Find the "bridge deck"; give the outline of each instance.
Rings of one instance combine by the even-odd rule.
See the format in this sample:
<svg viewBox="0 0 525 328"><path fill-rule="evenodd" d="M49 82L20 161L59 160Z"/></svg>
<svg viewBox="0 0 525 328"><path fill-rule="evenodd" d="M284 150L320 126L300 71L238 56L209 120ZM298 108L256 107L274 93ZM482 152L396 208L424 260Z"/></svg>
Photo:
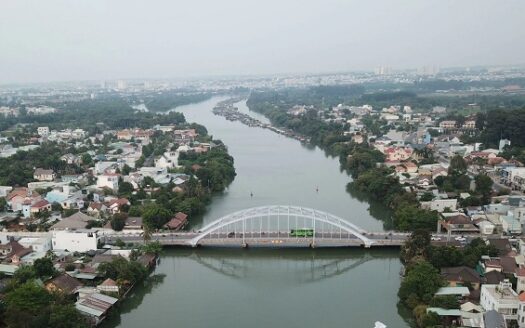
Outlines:
<svg viewBox="0 0 525 328"><path fill-rule="evenodd" d="M315 236L305 237L292 237L286 232L269 232L267 233L246 233L243 238L242 234L237 234L233 235L224 233L210 235L205 238L200 239L196 246L211 247L264 247L275 248L298 247L314 247L318 248L327 247L366 247L362 240L350 234L327 234L315 233ZM184 246L188 247L192 246L190 242L198 233L189 232L154 234L150 240L158 241L163 245L180 246ZM405 241L407 234L396 233L392 234L381 232L367 234L373 241L371 247L378 247L401 246ZM143 239L141 235L136 234L132 235L112 235L105 236L105 241L109 242L113 242L120 239L127 243L142 243Z"/></svg>

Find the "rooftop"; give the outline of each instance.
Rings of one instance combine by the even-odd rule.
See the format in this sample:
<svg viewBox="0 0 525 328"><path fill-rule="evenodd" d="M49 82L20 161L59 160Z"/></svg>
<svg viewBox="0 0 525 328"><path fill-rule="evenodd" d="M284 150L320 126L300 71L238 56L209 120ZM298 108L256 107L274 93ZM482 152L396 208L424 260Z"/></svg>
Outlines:
<svg viewBox="0 0 525 328"><path fill-rule="evenodd" d="M470 295L470 292L468 288L466 287L441 287L436 293L436 295L457 295L466 296Z"/></svg>

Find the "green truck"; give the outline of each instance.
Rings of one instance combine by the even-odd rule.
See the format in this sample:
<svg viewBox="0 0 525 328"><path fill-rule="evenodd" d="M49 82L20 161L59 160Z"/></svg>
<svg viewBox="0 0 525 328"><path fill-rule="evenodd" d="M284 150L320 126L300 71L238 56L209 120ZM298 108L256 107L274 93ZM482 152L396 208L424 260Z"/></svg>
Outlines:
<svg viewBox="0 0 525 328"><path fill-rule="evenodd" d="M291 229L290 234L291 237L312 237L314 233L314 230L312 229Z"/></svg>

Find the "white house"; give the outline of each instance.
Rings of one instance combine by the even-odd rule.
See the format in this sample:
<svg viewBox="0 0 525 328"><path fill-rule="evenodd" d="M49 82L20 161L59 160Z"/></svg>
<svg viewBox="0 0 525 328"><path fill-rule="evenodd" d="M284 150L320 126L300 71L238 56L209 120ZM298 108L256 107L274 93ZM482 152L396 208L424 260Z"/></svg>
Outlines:
<svg viewBox="0 0 525 328"><path fill-rule="evenodd" d="M66 154L62 156L61 155L61 160L71 165L72 164L80 164L81 160L81 158L73 154L72 154L68 153L70 154Z"/></svg>
<svg viewBox="0 0 525 328"><path fill-rule="evenodd" d="M9 186L0 186L0 197L7 197L8 194L12 191L13 187Z"/></svg>
<svg viewBox="0 0 525 328"><path fill-rule="evenodd" d="M63 250L67 250L71 252L86 252L90 250L96 250L98 246L98 242L99 238L96 231L89 230L83 229L78 230L70 231L65 230L63 231L53 231L52 244L53 249Z"/></svg>
<svg viewBox="0 0 525 328"><path fill-rule="evenodd" d="M155 160L155 167L160 168L174 168L178 167L178 162L179 152L177 151L168 151L170 152L165 152L163 155L156 159Z"/></svg>
<svg viewBox="0 0 525 328"><path fill-rule="evenodd" d="M117 168L121 168L120 164L118 162L108 161L98 161L100 162L96 162L94 168L94 173L97 174L102 174L106 172L106 170L116 170Z"/></svg>
<svg viewBox="0 0 525 328"><path fill-rule="evenodd" d="M479 221L478 225L481 234L486 235L490 235L494 233L495 225L488 220L484 220L480 222Z"/></svg>
<svg viewBox="0 0 525 328"><path fill-rule="evenodd" d="M44 253L52 249L52 242L50 237L25 237L18 240L18 243L26 248L31 248L34 252L43 253Z"/></svg>
<svg viewBox="0 0 525 328"><path fill-rule="evenodd" d="M457 199L436 199L431 201L425 202L421 202L421 207L424 209L434 210L439 212L441 213L446 209L448 209L452 211L456 211L457 207Z"/></svg>
<svg viewBox="0 0 525 328"><path fill-rule="evenodd" d="M108 188L114 190L118 190L119 182L119 174L105 174L97 176L97 185L95 185L99 188Z"/></svg>
<svg viewBox="0 0 525 328"><path fill-rule="evenodd" d="M50 132L49 127L38 127L37 130L37 134L40 136L48 136Z"/></svg>
<svg viewBox="0 0 525 328"><path fill-rule="evenodd" d="M518 310L520 303L517 293L512 289L512 285L507 279L497 284L484 284L481 286L480 305L487 311L494 310L503 315L506 320L518 320Z"/></svg>
<svg viewBox="0 0 525 328"><path fill-rule="evenodd" d="M61 205L63 209L81 209L83 208L85 204L82 193L81 192L77 192L77 193L69 197L61 202Z"/></svg>
<svg viewBox="0 0 525 328"><path fill-rule="evenodd" d="M101 292L108 292L119 293L119 287L117 283L113 280L110 278L108 278L101 283L101 284L96 287L97 290Z"/></svg>
<svg viewBox="0 0 525 328"><path fill-rule="evenodd" d="M52 181L54 180L56 176L53 170L49 170L40 168L36 168L34 172L34 179L38 180L39 181Z"/></svg>

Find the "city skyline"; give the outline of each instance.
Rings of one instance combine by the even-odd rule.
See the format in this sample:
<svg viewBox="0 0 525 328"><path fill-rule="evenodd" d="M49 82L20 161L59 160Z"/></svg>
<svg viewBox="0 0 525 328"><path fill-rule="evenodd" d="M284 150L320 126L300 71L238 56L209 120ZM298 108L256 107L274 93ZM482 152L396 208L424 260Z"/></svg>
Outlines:
<svg viewBox="0 0 525 328"><path fill-rule="evenodd" d="M525 31L518 29L525 3L521 1L496 2L491 0L477 1L427 1L423 3L407 0L395 3L380 0L369 3L351 1L269 2L264 3L231 0L222 2L176 3L157 1L154 6L141 2L131 4L122 1L78 3L72 6L63 0L43 3L35 1L5 3L0 14L0 36L4 49L0 55L0 84L35 82L134 79L173 79L226 76L245 76L362 71L371 71L380 66L402 69L430 66L449 67L466 66L523 65L525 56Z"/></svg>

